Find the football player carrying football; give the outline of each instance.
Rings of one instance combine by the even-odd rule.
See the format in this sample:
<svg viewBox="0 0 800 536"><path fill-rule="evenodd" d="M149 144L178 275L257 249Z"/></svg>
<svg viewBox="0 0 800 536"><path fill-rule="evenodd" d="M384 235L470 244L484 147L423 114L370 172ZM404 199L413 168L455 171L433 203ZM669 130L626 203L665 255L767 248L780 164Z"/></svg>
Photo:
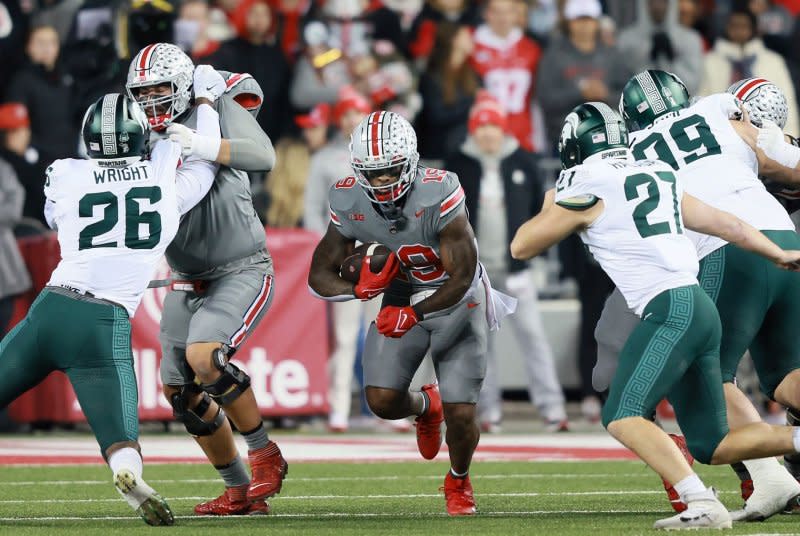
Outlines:
<svg viewBox="0 0 800 536"><path fill-rule="evenodd" d="M195 512L202 515L267 514L270 508L265 499L279 492L288 467L276 444L269 440L247 374L228 360L241 345L268 310L272 297L274 267L265 243L265 233L253 207L247 171L270 170L275 160L271 142L255 120L261 101L261 90L250 75L225 73L225 78L206 65L195 68L190 58L174 44L158 43L143 48L131 62L126 86L129 94L143 106L156 138L168 135L182 144L185 153L221 163L214 187L201 202L181 219L178 234L165 253L173 275L172 290L165 299L161 325L161 380L175 416L195 438L223 479L227 490L218 498L195 506ZM223 139L211 140L193 131L197 109L192 100L209 89L222 94L216 103ZM226 415L231 419L247 441L252 480L239 454Z"/></svg>
<svg viewBox="0 0 800 536"><path fill-rule="evenodd" d="M635 159L657 158L669 164L686 182L687 191L712 206L729 211L767 234L771 240L784 247L800 247L793 223L784 209L767 191L756 173L784 178L790 170L767 158L757 146L759 130L741 119L742 113L738 99L729 92L702 98L690 106L688 91L674 74L651 69L634 76L624 88L619 108L630 129L632 154ZM729 423L732 428L761 420L757 411L733 382L738 362L749 347L765 394L793 407L791 399L798 396L790 388L797 381L790 378L778 389L785 376L800 365L800 348L795 348L789 318L785 313L795 307L793 299L800 298L800 276L778 269L763 259L718 238L690 232L689 236L697 248L700 265L699 282L718 307L722 321L721 364L725 395L729 405ZM800 486L774 458L745 461L746 471L739 467L736 472L742 477L742 493L746 500L745 508L734 513L734 520L764 519L782 510L790 500L800 495ZM596 328L598 344L598 387L602 388L614 366L625 336L635 325L635 320L616 290L609 298ZM684 507L676 491L665 481L665 487L674 508L680 512ZM762 112L770 107L764 103L755 106L757 121L769 122ZM758 82L738 88L741 96L748 96L746 90ZM684 439L676 435L676 440L680 445Z"/></svg>
<svg viewBox="0 0 800 536"><path fill-rule="evenodd" d="M705 527L723 528L732 526L730 514L693 471L675 443L648 418L665 396L672 404L692 455L703 463L722 464L800 450L800 428L751 423L729 431L719 366L720 319L713 302L698 284L696 276L698 268L697 253L686 229L719 237L749 252L763 256L781 267L796 268L800 251L784 251L752 226L683 192L686 179L664 162L649 160L635 161L629 157L627 128L618 115L604 103L586 103L575 108L565 120L558 149L564 168L541 213L520 227L510 247L514 258L526 259L541 253L575 231L621 291L628 304L641 319L623 347L602 415L605 428L677 489L688 511L656 522L655 529L685 529Z"/></svg>
<svg viewBox="0 0 800 536"><path fill-rule="evenodd" d="M166 140L153 145L149 161L143 158L148 129L146 117L138 105L123 94L106 94L90 107L83 119L82 134L90 160L57 160L47 169L45 217L52 228L57 229L62 259L25 317L0 343L0 409L45 378L53 369L65 372L114 476L115 487L149 525L171 525L175 521L167 503L142 479L143 467L138 440L138 396L130 339L130 321L167 246L178 231L179 221L212 187L217 165L196 159L181 163L181 145ZM197 131L210 139L219 139L219 120L210 100L198 99Z"/></svg>
<svg viewBox="0 0 800 536"><path fill-rule="evenodd" d="M363 358L365 394L371 410L383 419L398 419L416 415L418 448L425 459L433 459L441 449L441 424L444 419L451 466L443 484L448 514L469 515L477 511L468 472L479 437L475 408L485 371L488 332L507 311L501 295L492 291L487 276L478 262L476 242L464 208L464 193L455 175L446 171L418 166L417 139L411 124L393 112L374 112L364 119L351 135L351 161L355 176L344 178L330 188L331 223L313 254L308 283L315 295L327 300L368 299L383 293L382 308L367 334ZM393 251L379 273L372 272L368 255L364 260L356 285L340 278L340 266L355 241L381 243ZM410 383L426 352L430 350L439 384L426 384L421 392L409 392Z"/></svg>

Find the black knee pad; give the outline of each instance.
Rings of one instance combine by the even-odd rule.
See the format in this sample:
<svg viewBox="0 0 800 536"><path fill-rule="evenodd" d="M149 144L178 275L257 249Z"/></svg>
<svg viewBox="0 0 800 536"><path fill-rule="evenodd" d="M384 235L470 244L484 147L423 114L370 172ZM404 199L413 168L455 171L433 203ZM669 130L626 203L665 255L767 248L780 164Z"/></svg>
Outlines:
<svg viewBox="0 0 800 536"><path fill-rule="evenodd" d="M199 390L185 385L178 393L174 393L171 397L170 402L173 408L173 414L176 420L184 424L187 431L195 437L206 436L211 435L224 424L226 416L221 407L218 407L215 415L210 421L206 421L202 417L208 410L211 403L211 399L208 394L204 393L199 403L193 408L188 408L191 394L196 394Z"/></svg>
<svg viewBox="0 0 800 536"><path fill-rule="evenodd" d="M246 373L228 361L228 348L224 346L212 352L212 362L217 369L221 371L221 375L215 382L207 384L201 384L201 388L217 402L221 407L229 404L236 400L239 396L249 388L251 383L250 378Z"/></svg>

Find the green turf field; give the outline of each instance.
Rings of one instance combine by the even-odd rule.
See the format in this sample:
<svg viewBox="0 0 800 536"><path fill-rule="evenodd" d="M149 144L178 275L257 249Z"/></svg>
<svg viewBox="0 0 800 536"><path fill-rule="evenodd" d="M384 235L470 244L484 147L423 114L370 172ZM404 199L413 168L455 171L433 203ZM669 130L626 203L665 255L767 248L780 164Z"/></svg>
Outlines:
<svg viewBox="0 0 800 536"><path fill-rule="evenodd" d="M224 534L314 535L321 534L385 534L420 535L455 534L506 535L515 534L564 536L581 534L626 535L651 533L652 521L669 513L666 499L656 477L639 462L503 462L475 464L472 475L480 515L452 520L445 515L443 498L438 490L448 465L441 462L351 464L335 463L293 464L281 494L272 500L273 512L270 516L243 518L199 518L192 515L193 504L221 492L213 469L203 465L149 465L145 473L145 478L169 500L178 519L172 528L148 527L115 494L107 468L99 466L4 467L0 473L0 534L140 534L160 532L198 535L224 526ZM778 516L764 523L737 524L731 534L800 534L800 516ZM730 508L739 506L738 482L730 469L701 467L700 474L707 482L722 489L723 500Z"/></svg>

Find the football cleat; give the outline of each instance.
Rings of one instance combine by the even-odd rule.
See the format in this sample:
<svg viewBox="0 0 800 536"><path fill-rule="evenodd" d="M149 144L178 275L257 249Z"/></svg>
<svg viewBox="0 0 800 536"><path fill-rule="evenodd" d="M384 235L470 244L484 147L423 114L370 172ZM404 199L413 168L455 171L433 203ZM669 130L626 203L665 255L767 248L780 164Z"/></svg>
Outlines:
<svg viewBox="0 0 800 536"><path fill-rule="evenodd" d="M440 490L444 492L447 511L450 516L472 515L476 513L476 505L475 503L473 489L468 475L464 478L456 478L448 471L444 483Z"/></svg>
<svg viewBox="0 0 800 536"><path fill-rule="evenodd" d="M800 484L781 467L765 475L765 482L758 485L746 501L743 509L731 512L732 520L737 521L762 521L786 509L787 505L800 494Z"/></svg>
<svg viewBox="0 0 800 536"><path fill-rule="evenodd" d="M269 441L265 447L248 452L252 475L250 484L247 493L247 499L254 502L274 496L281 491L283 481L288 471L288 464L282 455L279 448L273 441Z"/></svg>
<svg viewBox="0 0 800 536"><path fill-rule="evenodd" d="M220 496L215 499L196 505L194 509L195 513L199 515L214 515L218 516L237 515L265 515L269 514L271 509L269 503L264 500L252 502L247 499L247 492L248 484L239 486L226 488L225 492Z"/></svg>
<svg viewBox="0 0 800 536"><path fill-rule="evenodd" d="M546 432L550 433L565 432L569 431L569 420L565 418L560 420L546 420L544 424L544 428Z"/></svg>
<svg viewBox="0 0 800 536"><path fill-rule="evenodd" d="M791 514L793 515L800 514L800 495L792 497L787 503L782 512L784 514Z"/></svg>
<svg viewBox="0 0 800 536"><path fill-rule="evenodd" d="M671 484L662 478L662 482L666 491L672 507L677 513L684 512L687 508L686 504L682 502L678 493ZM675 442L688 462L690 466L693 465L694 458L689 451L684 437L676 434L669 434L670 438Z"/></svg>
<svg viewBox="0 0 800 536"><path fill-rule="evenodd" d="M712 488L707 488L704 492L686 495L687 505L686 510L671 517L656 521L654 525L654 529L669 530L689 530L705 528L723 529L732 527L732 520L728 511L717 498L716 493Z"/></svg>
<svg viewBox="0 0 800 536"><path fill-rule="evenodd" d="M174 516L167 502L140 478L127 468L122 468L114 474L114 483L117 490L130 505L148 525L157 526L174 525Z"/></svg>
<svg viewBox="0 0 800 536"><path fill-rule="evenodd" d="M429 405L424 414L419 416L415 419L416 425L416 432L418 449L423 458L430 460L435 458L439 452L442 441L441 425L444 420L443 408L438 386L437 384L428 384L422 387L422 391L427 394L429 401Z"/></svg>

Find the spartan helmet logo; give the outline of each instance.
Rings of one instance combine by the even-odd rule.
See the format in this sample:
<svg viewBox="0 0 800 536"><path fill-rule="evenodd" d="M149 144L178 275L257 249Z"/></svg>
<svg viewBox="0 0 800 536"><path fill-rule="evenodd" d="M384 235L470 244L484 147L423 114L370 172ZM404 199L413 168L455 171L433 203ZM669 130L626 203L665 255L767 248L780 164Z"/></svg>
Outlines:
<svg viewBox="0 0 800 536"><path fill-rule="evenodd" d="M577 128L580 122L577 114L573 112L568 115L565 119L565 122L563 126L559 141L559 150L563 149L565 142L570 139L575 138Z"/></svg>

